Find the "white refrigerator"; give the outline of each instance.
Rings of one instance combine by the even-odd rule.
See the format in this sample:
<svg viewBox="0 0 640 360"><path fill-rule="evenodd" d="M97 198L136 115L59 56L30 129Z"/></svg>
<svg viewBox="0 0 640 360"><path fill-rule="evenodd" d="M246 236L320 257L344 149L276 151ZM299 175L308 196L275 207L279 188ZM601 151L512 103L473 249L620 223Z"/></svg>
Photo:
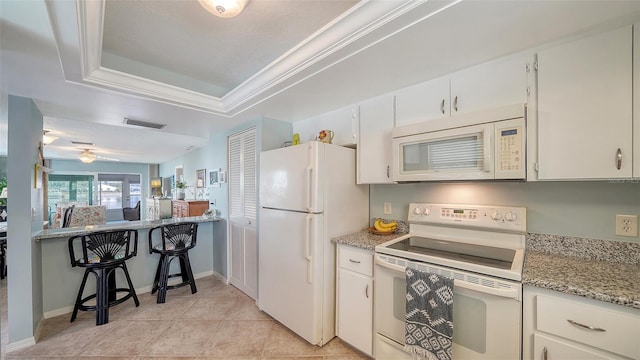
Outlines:
<svg viewBox="0 0 640 360"><path fill-rule="evenodd" d="M335 336L335 245L331 243L331 238L359 231L368 224L369 208L369 189L367 185L356 185L356 155L354 149L314 141L307 143L264 152L260 156L260 187L258 304L259 308L312 344L322 346Z"/></svg>

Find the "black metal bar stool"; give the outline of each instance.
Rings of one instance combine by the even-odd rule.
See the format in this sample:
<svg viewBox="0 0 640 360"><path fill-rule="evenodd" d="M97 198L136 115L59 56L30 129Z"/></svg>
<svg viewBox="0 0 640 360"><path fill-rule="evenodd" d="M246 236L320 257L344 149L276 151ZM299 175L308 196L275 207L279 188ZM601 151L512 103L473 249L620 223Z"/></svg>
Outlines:
<svg viewBox="0 0 640 360"><path fill-rule="evenodd" d="M158 290L157 303L164 303L166 299L166 294L167 290L190 285L192 294L197 292L196 284L193 275L188 254L188 251L196 246L197 230L198 224L193 222L163 225L149 229L149 253L156 253L160 254L160 258L155 276L152 291L152 295ZM180 263L180 273L170 274L170 264L172 260L178 258ZM182 282L174 285L168 285L168 278L179 276L182 278ZM153 232L159 228L160 236L153 237Z"/></svg>
<svg viewBox="0 0 640 360"><path fill-rule="evenodd" d="M73 322L76 318L78 310L87 311L96 311L96 325L102 325L109 322L109 307L122 303L130 298L134 298L135 306L139 307L139 301L134 288L125 262L137 254L138 230L117 230L96 232L71 237L68 243L71 262L72 267L84 267L85 271L75 303L73 313L70 321ZM83 294L87 279L90 273L96 276L96 292L83 298ZM126 278L128 288L117 288L115 274L117 269L122 269ZM86 301L96 298L96 305L85 305ZM76 258L76 250L81 250L82 257ZM119 299L116 295L120 292L127 294Z"/></svg>

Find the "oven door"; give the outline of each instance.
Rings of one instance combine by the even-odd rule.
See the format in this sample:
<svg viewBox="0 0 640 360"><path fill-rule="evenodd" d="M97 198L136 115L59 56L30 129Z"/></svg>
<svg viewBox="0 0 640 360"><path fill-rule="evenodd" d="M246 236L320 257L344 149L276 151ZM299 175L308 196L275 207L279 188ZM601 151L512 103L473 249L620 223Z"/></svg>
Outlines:
<svg viewBox="0 0 640 360"><path fill-rule="evenodd" d="M428 272L454 278L454 318L453 359L519 359L521 354L521 302L522 286L518 283L460 271L424 263L411 262L401 258L376 254L375 279L375 292L376 354L380 348L381 354L387 354L395 344L396 350L404 346L406 303L406 287L405 270L406 266Z"/></svg>

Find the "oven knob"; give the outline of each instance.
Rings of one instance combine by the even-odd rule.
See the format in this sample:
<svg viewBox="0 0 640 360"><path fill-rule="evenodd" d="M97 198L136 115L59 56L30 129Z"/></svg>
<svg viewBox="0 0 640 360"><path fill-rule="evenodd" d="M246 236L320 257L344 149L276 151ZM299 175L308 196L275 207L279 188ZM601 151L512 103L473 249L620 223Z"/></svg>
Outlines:
<svg viewBox="0 0 640 360"><path fill-rule="evenodd" d="M417 215L421 215L422 213L421 209L417 207L414 209L414 213Z"/></svg>
<svg viewBox="0 0 640 360"><path fill-rule="evenodd" d="M429 214L430 216L430 209L426 208L423 210L423 214L428 216Z"/></svg>
<svg viewBox="0 0 640 360"><path fill-rule="evenodd" d="M502 218L502 214L498 213L497 211L493 211L490 216L491 216L491 219L496 220L501 220Z"/></svg>
<svg viewBox="0 0 640 360"><path fill-rule="evenodd" d="M505 214L505 219L508 221L515 221L517 219L517 215L513 212L510 211Z"/></svg>

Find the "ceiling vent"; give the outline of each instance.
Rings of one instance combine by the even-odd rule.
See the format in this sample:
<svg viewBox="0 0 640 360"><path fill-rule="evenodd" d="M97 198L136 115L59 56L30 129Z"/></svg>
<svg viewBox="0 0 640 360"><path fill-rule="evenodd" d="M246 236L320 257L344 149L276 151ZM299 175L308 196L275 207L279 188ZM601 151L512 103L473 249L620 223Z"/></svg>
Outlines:
<svg viewBox="0 0 640 360"><path fill-rule="evenodd" d="M75 141L71 141L72 144L78 145L93 146L94 144L95 143L89 142Z"/></svg>
<svg viewBox="0 0 640 360"><path fill-rule="evenodd" d="M126 118L124 118L125 122L125 124L142 127L156 129L162 129L167 125L165 124L161 124L148 122Z"/></svg>

